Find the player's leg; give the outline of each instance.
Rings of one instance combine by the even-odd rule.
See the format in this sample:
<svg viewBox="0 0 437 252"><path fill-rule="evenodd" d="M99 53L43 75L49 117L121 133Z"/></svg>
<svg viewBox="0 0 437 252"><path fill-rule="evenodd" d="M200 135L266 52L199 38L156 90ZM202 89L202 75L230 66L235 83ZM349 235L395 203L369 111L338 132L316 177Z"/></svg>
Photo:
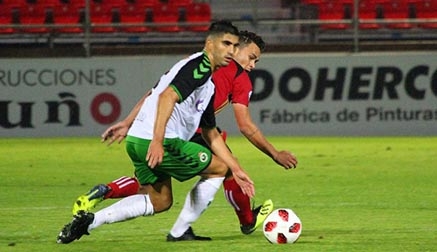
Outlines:
<svg viewBox="0 0 437 252"><path fill-rule="evenodd" d="M66 225L64 227L58 236L57 241L59 243L69 243L75 240L79 240L84 235L89 235L89 231L90 231L104 224L108 224L128 220L142 216L152 215L166 210L170 208L172 204L172 192L171 179L169 178L161 182L156 182L155 184L145 186L149 194L138 194L126 197L115 203L107 207L102 209L94 214L80 210L74 217L72 221Z"/></svg>
<svg viewBox="0 0 437 252"><path fill-rule="evenodd" d="M184 205L176 221L167 237L167 241L199 240L212 240L208 237L196 236L193 240L192 235L191 224L196 221L207 208L213 200L215 195L223 182L224 176L224 171L227 169L225 165L214 156L210 165L210 166L206 169L199 180L194 185L186 197Z"/></svg>
<svg viewBox="0 0 437 252"><path fill-rule="evenodd" d="M253 209L251 206L250 199L241 189L234 179L230 171L223 183L225 197L229 204L233 207L236 214L239 220L241 232L244 234L249 234L255 231L257 227L261 225L265 219L273 210L273 204L271 200L267 200L261 205Z"/></svg>
<svg viewBox="0 0 437 252"><path fill-rule="evenodd" d="M236 214L239 220L242 233L249 234L253 232L264 220L269 213L273 211L273 204L271 200L267 200L261 205L252 210L250 199L246 194L245 195L239 186L233 178L232 174L229 169L226 178L223 183L225 197L229 204L233 207ZM197 133L189 140L209 148L205 141L199 133ZM226 141L227 136L226 131L218 129L222 137Z"/></svg>
<svg viewBox="0 0 437 252"><path fill-rule="evenodd" d="M78 197L74 203L72 212L74 216L75 215L82 210L86 212L90 210L103 200L109 198L120 198L125 197L139 193L140 185L135 177L131 177L123 176L107 184L100 184L95 186L85 194Z"/></svg>
<svg viewBox="0 0 437 252"><path fill-rule="evenodd" d="M123 176L115 180L105 185L109 187L109 191L104 195L104 199L113 198L113 199L117 198L121 198L137 194L140 188L140 184L136 178L132 177Z"/></svg>
<svg viewBox="0 0 437 252"><path fill-rule="evenodd" d="M159 212L167 210L172 204L171 181L171 177L164 174L157 175L149 169L145 160L146 155L150 141L127 141L126 146L127 151L135 167L135 174L141 184L155 184L149 188L149 194L138 194L127 197L99 211L94 214L83 211L79 211L77 215L74 216L73 221L66 225L58 236L58 242L63 243L68 243L80 238L83 234L87 234L91 230L105 224L128 220L136 217L143 216L152 215ZM163 163L167 161L164 159Z"/></svg>
<svg viewBox="0 0 437 252"><path fill-rule="evenodd" d="M172 192L171 179L170 175L160 172L158 167L153 171L149 168L145 157L149 147L150 141L136 138L128 138L126 142L126 150L135 167L135 174L138 181L141 184L147 189L147 194L142 194L132 195L123 199L116 203L96 213L94 222L90 226L90 230L104 223L112 223L144 215L150 215L164 211L170 208L172 204ZM168 155L165 157L161 165L165 165L172 162L167 157Z"/></svg>
<svg viewBox="0 0 437 252"><path fill-rule="evenodd" d="M227 176L223 183L225 198L232 207L233 207L241 225L250 225L253 221L252 209L249 197L243 193L240 187L236 182L231 173L230 176Z"/></svg>
<svg viewBox="0 0 437 252"><path fill-rule="evenodd" d="M88 231L89 231L103 224L108 224L122 221L142 216L152 215L155 213L159 213L168 210L172 204L172 190L171 179L169 178L161 182L156 182L152 185L147 186L148 194L138 194L126 197L115 203L95 213L93 223L89 225Z"/></svg>
<svg viewBox="0 0 437 252"><path fill-rule="evenodd" d="M204 166L205 160L211 160L207 168L205 169L198 169L201 178L195 184L187 195L184 205L176 221L167 237L167 241L198 240L209 240L211 238L195 236L192 231L191 226L192 223L197 220L210 204L213 200L215 195L223 181L227 170L226 165L206 148L200 145L191 142L187 142L182 149L186 155L195 157L200 155L196 153L201 153L205 155L196 166L199 167Z"/></svg>

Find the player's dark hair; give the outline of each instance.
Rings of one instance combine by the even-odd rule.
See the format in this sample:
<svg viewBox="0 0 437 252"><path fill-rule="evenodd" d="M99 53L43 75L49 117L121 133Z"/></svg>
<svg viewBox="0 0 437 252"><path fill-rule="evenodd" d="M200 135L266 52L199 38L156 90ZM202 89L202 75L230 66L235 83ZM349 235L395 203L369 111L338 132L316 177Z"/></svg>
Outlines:
<svg viewBox="0 0 437 252"><path fill-rule="evenodd" d="M240 31L239 36L239 40L240 46L246 46L253 42L254 43L258 46L261 52L263 52L265 49L265 43L262 38L258 35L252 32L246 31Z"/></svg>
<svg viewBox="0 0 437 252"><path fill-rule="evenodd" d="M228 33L237 36L239 36L239 32L237 27L233 25L231 21L225 20L221 20L219 21L213 22L210 26L208 32L208 36L213 35L213 36L218 35L224 34Z"/></svg>

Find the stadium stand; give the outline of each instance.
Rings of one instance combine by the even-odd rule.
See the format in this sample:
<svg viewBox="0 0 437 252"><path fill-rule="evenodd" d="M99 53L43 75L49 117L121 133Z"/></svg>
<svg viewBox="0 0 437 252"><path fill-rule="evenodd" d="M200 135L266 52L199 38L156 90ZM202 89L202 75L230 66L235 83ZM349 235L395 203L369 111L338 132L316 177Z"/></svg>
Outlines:
<svg viewBox="0 0 437 252"><path fill-rule="evenodd" d="M95 1L98 3L108 6L110 8L119 8L127 4L127 1L123 0L102 0L100 1Z"/></svg>
<svg viewBox="0 0 437 252"><path fill-rule="evenodd" d="M14 8L11 6L2 4L0 7L0 34L11 34L15 32L15 28L11 27L7 25L12 25L14 20L13 15L14 17Z"/></svg>
<svg viewBox="0 0 437 252"><path fill-rule="evenodd" d="M412 24L408 22L408 19L411 18L410 14L409 3L405 0L394 0L386 1L388 0L381 2L383 17L386 20L394 20L395 23L387 23L385 27L392 29L407 29L414 28Z"/></svg>
<svg viewBox="0 0 437 252"><path fill-rule="evenodd" d="M151 8L156 6L160 4L161 4L160 0L126 0L128 4L134 4L136 6L140 7Z"/></svg>
<svg viewBox="0 0 437 252"><path fill-rule="evenodd" d="M422 1L418 1L414 2L414 5L416 18L421 19L437 19L437 1L433 0L424 0ZM434 22L426 23L420 23L417 25L421 28L428 29L437 29L437 23L435 20Z"/></svg>
<svg viewBox="0 0 437 252"><path fill-rule="evenodd" d="M191 0L168 0L167 3L169 5L176 7L180 7L185 8L194 2Z"/></svg>
<svg viewBox="0 0 437 252"><path fill-rule="evenodd" d="M186 16L185 21L189 23L193 23L195 25L190 25L184 28L190 31L201 32L207 31L209 27L209 24L212 18L210 5L207 3L192 3L185 7L186 9Z"/></svg>
<svg viewBox="0 0 437 252"><path fill-rule="evenodd" d="M119 13L120 17L120 23L126 26L121 26L120 30L123 32L134 33L143 33L151 31L150 27L146 26L146 22L151 22L151 17L150 10L143 6L139 6L135 4L127 4L119 8L121 9Z"/></svg>
<svg viewBox="0 0 437 252"><path fill-rule="evenodd" d="M93 2L90 7L90 18L92 27L91 30L92 32L101 33L112 33L116 31L116 29L112 24L115 18L115 15L114 10L111 5L110 5L103 3Z"/></svg>
<svg viewBox="0 0 437 252"><path fill-rule="evenodd" d="M1 0L0 3L0 7L5 8L10 7L14 8L18 8L24 6L26 6L28 4L26 0Z"/></svg>
<svg viewBox="0 0 437 252"><path fill-rule="evenodd" d="M160 32L177 32L181 31L181 28L178 23L180 20L180 14L178 6L175 6L168 4L163 3L161 4L153 7L153 15L152 20L155 26L156 25L153 30Z"/></svg>
<svg viewBox="0 0 437 252"><path fill-rule="evenodd" d="M43 5L35 3L36 4L29 4L22 6L18 7L19 21L20 24L26 25L19 30L24 33L47 33L51 30L49 28L44 26L44 24L47 24L47 8Z"/></svg>
<svg viewBox="0 0 437 252"><path fill-rule="evenodd" d="M36 4L44 6L48 8L52 8L56 6L59 6L63 3L59 0L37 0L32 4Z"/></svg>
<svg viewBox="0 0 437 252"><path fill-rule="evenodd" d="M355 0L273 0L269 1L257 0L246 1L236 0L80 0L0 0L0 45L38 44L53 47L63 44L77 44L86 48L83 44L88 43L101 46L110 45L180 44L185 45L201 42L211 20L230 19L241 29L254 31L263 36L268 44L274 45L274 49L289 47L296 48L300 45L316 48L323 48L324 43L337 46L340 50L351 47L340 46L339 41L348 44L356 43L357 39L361 42L390 42L433 41L437 40L437 1L431 0L358 0L358 20L354 16ZM91 2L89 13L85 2Z"/></svg>
<svg viewBox="0 0 437 252"><path fill-rule="evenodd" d="M318 14L319 20L323 21L327 21L327 22L331 21L334 23L322 23L320 26L321 29L346 29L351 28L351 24L343 23L341 22L346 21L351 21L350 17L350 13L346 15L346 6L349 4L339 1L328 1L317 4Z"/></svg>
<svg viewBox="0 0 437 252"><path fill-rule="evenodd" d="M382 17L378 8L378 3L375 1L360 1L359 4L359 12L358 10L359 19L363 21L359 23L359 28L362 29L378 29L383 28L381 24L374 22L370 21L378 19L382 18Z"/></svg>
<svg viewBox="0 0 437 252"><path fill-rule="evenodd" d="M83 33L83 29L84 15L84 7L76 5L62 4L53 8L53 22L56 26L55 33Z"/></svg>

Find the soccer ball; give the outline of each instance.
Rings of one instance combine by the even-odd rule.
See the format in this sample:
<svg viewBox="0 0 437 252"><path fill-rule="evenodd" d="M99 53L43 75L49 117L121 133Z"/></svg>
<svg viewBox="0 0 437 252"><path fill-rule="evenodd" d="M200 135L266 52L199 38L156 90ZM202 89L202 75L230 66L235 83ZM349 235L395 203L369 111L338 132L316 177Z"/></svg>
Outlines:
<svg viewBox="0 0 437 252"><path fill-rule="evenodd" d="M263 224L263 232L265 237L270 243L277 244L283 244L292 243L296 242L300 235L302 230L302 224L300 220L296 214L290 209L284 208L280 208L275 210L267 216Z"/></svg>

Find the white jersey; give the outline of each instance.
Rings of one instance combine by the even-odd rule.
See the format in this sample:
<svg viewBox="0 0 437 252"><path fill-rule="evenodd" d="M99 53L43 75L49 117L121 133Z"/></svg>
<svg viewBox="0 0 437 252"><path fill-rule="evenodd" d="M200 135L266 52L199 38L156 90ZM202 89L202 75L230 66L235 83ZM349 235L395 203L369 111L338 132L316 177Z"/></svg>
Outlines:
<svg viewBox="0 0 437 252"><path fill-rule="evenodd" d="M128 135L145 139L152 139L156 115L159 96L167 87L171 85L179 95L180 100L176 105L167 124L165 132L165 138L180 138L184 140L189 140L194 134L199 125L205 125L211 127L215 127L215 118L212 103L212 98L214 94L214 85L211 79L212 73L208 57L202 52L198 52L178 62L165 74L160 79L156 86L152 89L152 93L146 98L138 114L130 128Z"/></svg>

